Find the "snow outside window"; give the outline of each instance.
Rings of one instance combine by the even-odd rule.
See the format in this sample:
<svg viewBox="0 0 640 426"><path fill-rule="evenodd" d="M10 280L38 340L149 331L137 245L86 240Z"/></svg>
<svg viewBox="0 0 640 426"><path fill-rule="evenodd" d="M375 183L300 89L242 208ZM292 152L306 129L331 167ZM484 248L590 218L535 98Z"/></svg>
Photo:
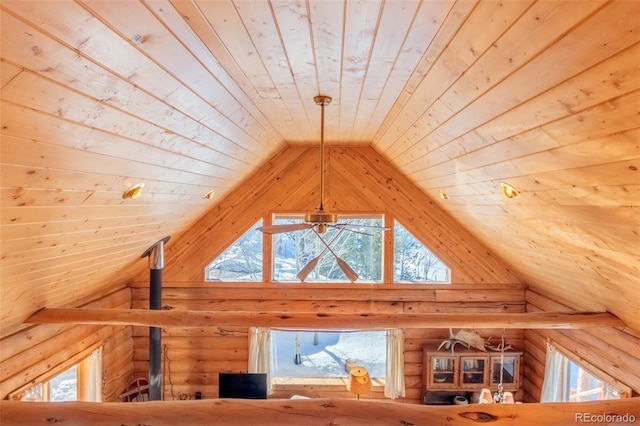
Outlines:
<svg viewBox="0 0 640 426"><path fill-rule="evenodd" d="M414 236L397 221L394 221L394 282L413 283L450 283L450 268L437 257Z"/></svg>
<svg viewBox="0 0 640 426"><path fill-rule="evenodd" d="M261 227L263 222L260 220L255 224L221 254L212 261L205 269L205 281L240 281L257 282L262 281L263 259L263 233L255 229Z"/></svg>
<svg viewBox="0 0 640 426"><path fill-rule="evenodd" d="M102 402L102 348L99 348L88 357L64 371L46 380L41 381L23 392L20 398L23 401L46 402L83 401L98 402Z"/></svg>
<svg viewBox="0 0 640 426"><path fill-rule="evenodd" d="M338 331L334 332L290 331L271 331L271 342L273 366L273 376L277 383L294 383L296 378L347 378L351 367L361 365L367 369L372 379L384 379L386 371L386 331Z"/></svg>
<svg viewBox="0 0 640 426"><path fill-rule="evenodd" d="M320 234L336 255L346 261L359 275L359 281L372 282L382 282L383 230L365 228L370 226L383 227L383 215L345 215L341 214L339 222L362 227L361 229L353 228L356 232L329 227L326 233ZM312 229L273 234L273 256L274 260L273 275L273 281L299 281L296 275L303 267L313 259L320 256L318 264L305 281L310 282L347 282L348 280L337 264L335 257L331 254ZM304 222L304 214L275 214L273 224L291 224Z"/></svg>
<svg viewBox="0 0 640 426"><path fill-rule="evenodd" d="M545 365L545 373L541 398L541 402L577 402L616 399L621 398L621 390L598 376L598 373L593 374L577 363L567 357L552 344L547 343L547 361Z"/></svg>

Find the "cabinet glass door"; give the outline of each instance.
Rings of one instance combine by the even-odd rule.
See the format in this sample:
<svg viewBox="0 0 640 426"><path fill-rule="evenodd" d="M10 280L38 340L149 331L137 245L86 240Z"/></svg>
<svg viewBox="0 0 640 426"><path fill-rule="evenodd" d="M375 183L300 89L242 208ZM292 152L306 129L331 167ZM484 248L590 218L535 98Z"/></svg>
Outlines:
<svg viewBox="0 0 640 426"><path fill-rule="evenodd" d="M432 359L432 369L431 384L435 387L449 387L456 384L456 363L457 359L453 357L434 357Z"/></svg>
<svg viewBox="0 0 640 426"><path fill-rule="evenodd" d="M501 380L501 363L502 365L502 382L505 387L516 384L516 379L517 357L509 356L505 356L502 364L500 356L490 358L492 363L491 370L491 386L497 386Z"/></svg>
<svg viewBox="0 0 640 426"><path fill-rule="evenodd" d="M476 357L461 357L461 384L467 388L476 387L481 388L487 384L485 384L486 372L486 358Z"/></svg>

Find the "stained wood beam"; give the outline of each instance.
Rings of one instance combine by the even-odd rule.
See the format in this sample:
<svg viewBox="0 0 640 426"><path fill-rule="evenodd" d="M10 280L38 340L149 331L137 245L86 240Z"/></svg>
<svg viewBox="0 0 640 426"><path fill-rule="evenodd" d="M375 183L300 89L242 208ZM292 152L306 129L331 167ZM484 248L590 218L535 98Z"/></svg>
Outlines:
<svg viewBox="0 0 640 426"><path fill-rule="evenodd" d="M487 423L495 426L514 425L535 425L539 426L584 423L585 416L609 416L601 424L616 424L633 423L640 418L640 398L581 403L563 403L496 405L430 406L382 401L373 401L345 399L274 400L241 400L153 401L142 403L90 403L76 402L54 403L34 403L11 401L0 401L3 426L28 424L33 426L60 423L67 425L119 426L125 424L141 424L157 426L180 424L196 425L223 424L228 426L261 424L266 425L350 425L354 426L395 425L469 425ZM595 420L585 422L594 424Z"/></svg>
<svg viewBox="0 0 640 426"><path fill-rule="evenodd" d="M524 329L576 329L596 327L625 327L624 322L609 312L538 312L516 313L478 313L456 314L437 313L417 314L390 314L370 313L348 314L264 312L170 310L73 308L69 309L45 308L30 316L25 322L30 324L57 323L148 326L153 327L212 327L229 326L252 327L293 328L347 328L370 329L401 328L491 328Z"/></svg>

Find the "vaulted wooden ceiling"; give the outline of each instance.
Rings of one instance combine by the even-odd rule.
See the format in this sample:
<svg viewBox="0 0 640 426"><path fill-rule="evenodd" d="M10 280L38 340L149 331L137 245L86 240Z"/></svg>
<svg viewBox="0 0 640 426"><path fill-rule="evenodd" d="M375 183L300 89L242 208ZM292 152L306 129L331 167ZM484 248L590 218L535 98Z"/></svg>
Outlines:
<svg viewBox="0 0 640 426"><path fill-rule="evenodd" d="M178 237L242 181L290 144L319 142L319 110L312 98L320 93L334 98L326 110L326 140L330 144L360 145L375 149L507 264L523 282L575 308L613 311L635 330L640 331L640 196L640 66L640 3L631 1L339 1L335 0L208 1L3 1L0 5L1 31L1 267L0 336L13 332L36 308L79 304L121 286L141 271L141 252L164 235ZM123 191L136 182L145 182L144 194L136 200L122 200ZM522 190L520 198L506 199L499 188L503 180ZM214 200L202 199L213 188Z"/></svg>

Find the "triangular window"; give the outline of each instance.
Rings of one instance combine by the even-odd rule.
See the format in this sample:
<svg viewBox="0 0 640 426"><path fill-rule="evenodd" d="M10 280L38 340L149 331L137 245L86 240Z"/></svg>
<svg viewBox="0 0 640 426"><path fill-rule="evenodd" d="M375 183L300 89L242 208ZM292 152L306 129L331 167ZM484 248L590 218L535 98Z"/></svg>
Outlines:
<svg viewBox="0 0 640 426"><path fill-rule="evenodd" d="M413 235L397 221L394 221L394 282L423 283L450 283L450 268L446 265L427 248Z"/></svg>
<svg viewBox="0 0 640 426"><path fill-rule="evenodd" d="M262 281L263 261L263 233L255 229L263 225L261 219L244 234L215 259L205 268L205 277L206 281Z"/></svg>

